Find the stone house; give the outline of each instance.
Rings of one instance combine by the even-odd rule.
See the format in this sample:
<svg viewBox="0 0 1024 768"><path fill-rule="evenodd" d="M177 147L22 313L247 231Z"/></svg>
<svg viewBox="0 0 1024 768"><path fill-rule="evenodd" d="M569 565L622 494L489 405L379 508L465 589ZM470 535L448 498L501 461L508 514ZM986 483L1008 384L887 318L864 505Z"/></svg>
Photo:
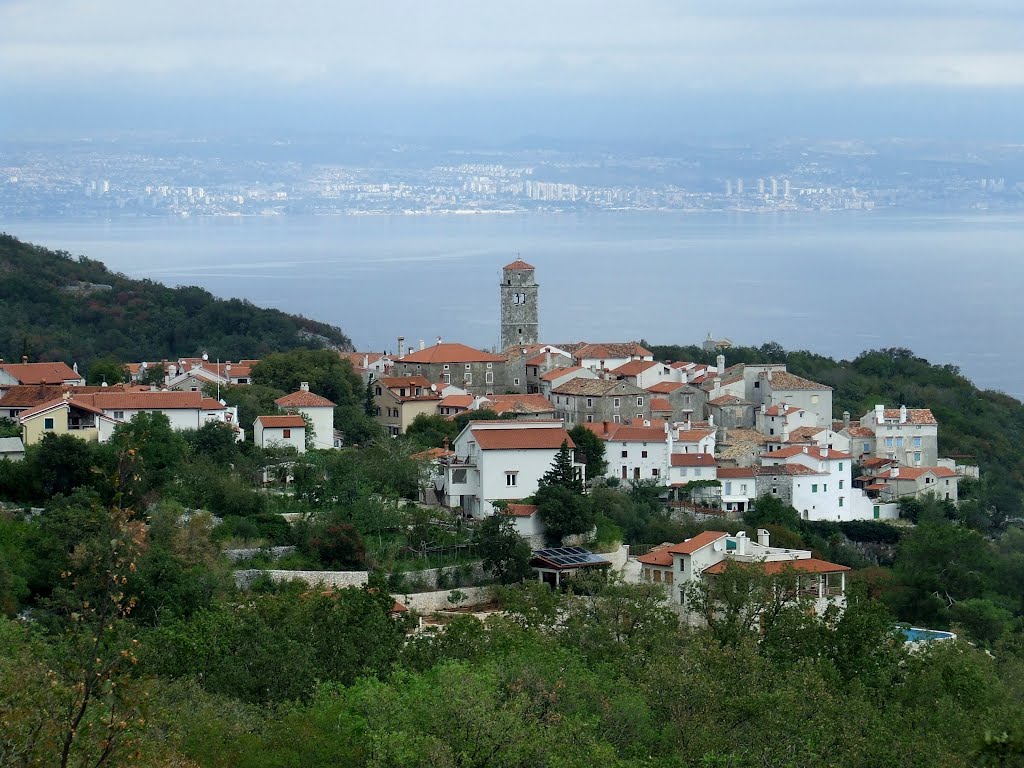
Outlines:
<svg viewBox="0 0 1024 768"><path fill-rule="evenodd" d="M459 343L443 343L439 337L436 345L409 353L396 360L392 368L393 376L421 376L429 381L456 385L475 395L488 395L506 392L516 387L508 379L506 357L475 349ZM519 386L526 387L521 381Z"/></svg>
<svg viewBox="0 0 1024 768"><path fill-rule="evenodd" d="M649 420L651 415L650 406L651 396L644 390L625 381L600 379L574 378L553 389L550 399L554 405L556 417L564 420L568 426L606 421L619 423L635 419L639 421Z"/></svg>
<svg viewBox="0 0 1024 768"><path fill-rule="evenodd" d="M930 409L909 409L905 406L895 409L889 409L880 404L860 418L860 427L871 430L874 434L874 455L879 458L894 458L907 467L934 467L938 461L938 448L937 443L938 423Z"/></svg>
<svg viewBox="0 0 1024 768"><path fill-rule="evenodd" d="M413 376L380 376L372 383L375 409L375 420L393 437L404 434L415 418L420 414L431 415L438 414L440 405L446 401L424 376ZM454 398L458 397L460 405L469 400L468 408L473 402L472 396L451 396L446 410L456 411ZM445 415L458 415L454 413Z"/></svg>
<svg viewBox="0 0 1024 768"><path fill-rule="evenodd" d="M671 406L672 414L669 420L676 421L696 421L705 418L707 414L707 393L698 386L689 383L664 380L644 388L653 396L667 399Z"/></svg>
<svg viewBox="0 0 1024 768"><path fill-rule="evenodd" d="M782 406L793 407L816 414L816 425L823 426L831 425L833 417L833 391L831 387L782 371L770 369L760 374L759 378L762 394L761 404L768 406Z"/></svg>

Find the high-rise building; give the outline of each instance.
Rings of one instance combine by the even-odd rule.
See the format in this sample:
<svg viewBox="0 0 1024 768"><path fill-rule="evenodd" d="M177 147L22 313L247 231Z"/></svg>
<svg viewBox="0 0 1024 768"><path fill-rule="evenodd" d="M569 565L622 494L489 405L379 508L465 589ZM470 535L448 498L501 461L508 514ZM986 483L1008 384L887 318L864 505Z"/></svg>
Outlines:
<svg viewBox="0 0 1024 768"><path fill-rule="evenodd" d="M783 194L785 198L789 199L791 192L790 181L786 178L783 183Z"/></svg>
<svg viewBox="0 0 1024 768"><path fill-rule="evenodd" d="M776 178L772 177L770 180L770 185L771 195L773 198L778 196L778 183Z"/></svg>
<svg viewBox="0 0 1024 768"><path fill-rule="evenodd" d="M736 190L738 195L742 195L744 191L744 184L743 179L737 179L736 184Z"/></svg>
<svg viewBox="0 0 1024 768"><path fill-rule="evenodd" d="M757 180L757 191L759 196L763 196L765 193L765 181L762 177Z"/></svg>
<svg viewBox="0 0 1024 768"><path fill-rule="evenodd" d="M503 268L500 290L501 316L501 349L504 350L512 346L538 343L539 335L539 307L538 303L539 287L535 279L535 268L524 261L518 259Z"/></svg>
<svg viewBox="0 0 1024 768"><path fill-rule="evenodd" d="M732 184L731 180L726 180L725 185L725 196L732 196Z"/></svg>

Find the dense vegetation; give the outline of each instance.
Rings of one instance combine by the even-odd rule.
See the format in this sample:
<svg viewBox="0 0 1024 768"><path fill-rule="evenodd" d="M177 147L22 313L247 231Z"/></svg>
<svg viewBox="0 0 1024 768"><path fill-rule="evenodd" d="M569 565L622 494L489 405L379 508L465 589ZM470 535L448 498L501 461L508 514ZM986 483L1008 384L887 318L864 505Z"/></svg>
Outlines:
<svg viewBox="0 0 1024 768"><path fill-rule="evenodd" d="M114 358L120 361L173 359L207 353L215 360L254 358L301 346L333 345L341 349L351 349L350 339L337 327L270 309L263 309L241 299L218 300L205 290L194 286L170 288L149 280L135 280L108 270L101 262L25 243L0 233L0 317L0 357L10 360L27 356L32 360L60 360L78 363L84 372L98 358Z"/></svg>
<svg viewBox="0 0 1024 768"><path fill-rule="evenodd" d="M806 351L787 351L773 342L758 347L733 347L726 352L728 366L738 363L785 363L790 372L833 387L834 417L839 418L845 410L856 420L879 403L892 407L930 408L939 422L939 456L965 455L975 457L982 471L982 484L973 493L983 505L993 507L997 515L1024 517L1024 404L1004 393L978 389L952 365L933 365L904 348L866 351L851 361L833 359ZM714 365L716 354L696 346L648 346L658 359L686 360Z"/></svg>

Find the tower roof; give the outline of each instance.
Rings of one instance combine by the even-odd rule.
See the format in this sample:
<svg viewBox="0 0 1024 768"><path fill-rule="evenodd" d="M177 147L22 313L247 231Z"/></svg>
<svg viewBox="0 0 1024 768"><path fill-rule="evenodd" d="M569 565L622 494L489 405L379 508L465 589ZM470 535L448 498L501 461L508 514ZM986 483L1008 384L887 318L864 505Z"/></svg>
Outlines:
<svg viewBox="0 0 1024 768"><path fill-rule="evenodd" d="M532 270L536 267L518 258L517 260L503 267L503 271L508 270Z"/></svg>

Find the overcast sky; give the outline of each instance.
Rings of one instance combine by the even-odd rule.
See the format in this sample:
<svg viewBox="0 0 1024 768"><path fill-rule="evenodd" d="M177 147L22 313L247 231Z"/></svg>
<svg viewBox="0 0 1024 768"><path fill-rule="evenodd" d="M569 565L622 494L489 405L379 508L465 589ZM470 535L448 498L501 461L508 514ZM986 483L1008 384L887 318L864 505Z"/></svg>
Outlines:
<svg viewBox="0 0 1024 768"><path fill-rule="evenodd" d="M700 2L677 0L417 0L288 0L0 0L0 92L19 113L0 119L0 131L25 128L57 114L60 99L81 112L84 98L101 104L109 124L127 129L164 103L187 109L190 93L199 104L237 105L233 119L244 121L254 102L315 104L318 98L336 103L371 103L388 106L397 122L406 102L451 111L494 102L497 93L519 102L600 104L642 93L653 99L727 98L729 94L776 94L788 104L800 94L834 96L844 93L928 91L993 106L1024 84L1024 0L869 0L853 4L830 0L723 0Z"/></svg>

